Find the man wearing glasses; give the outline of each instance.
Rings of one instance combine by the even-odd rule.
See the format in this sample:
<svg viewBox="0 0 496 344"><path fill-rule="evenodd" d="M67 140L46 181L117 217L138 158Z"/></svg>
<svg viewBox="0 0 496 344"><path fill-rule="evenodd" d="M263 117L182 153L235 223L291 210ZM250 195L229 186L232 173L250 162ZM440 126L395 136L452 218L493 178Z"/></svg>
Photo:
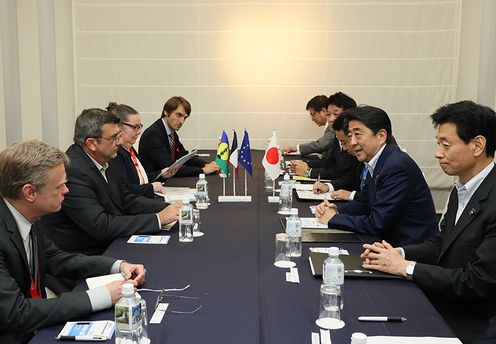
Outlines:
<svg viewBox="0 0 496 344"><path fill-rule="evenodd" d="M67 169L67 186L69 190L65 197L60 211L42 217L41 222L47 229L47 234L58 247L69 252L77 252L91 255L102 254L115 238L145 233L158 233L161 227L178 219L179 205L169 205L157 199L150 199L131 193L121 184L118 173L113 166L109 166L108 162L116 156L118 147L121 143L121 133L118 125L119 119L114 115L102 109L86 109L78 117L75 124L74 143L66 152L70 159L70 164Z"/></svg>
<svg viewBox="0 0 496 344"><path fill-rule="evenodd" d="M161 170L172 165L175 161L188 153L180 141L177 132L182 126L190 115L191 111L191 105L185 98L176 96L169 99L164 105L160 119L156 120L153 124L144 131L141 138L139 148L139 154L145 170L150 171ZM176 176L197 176L202 173L207 174L217 173L221 170L218 165L213 161L206 163L204 160L194 157L189 160L177 171Z"/></svg>

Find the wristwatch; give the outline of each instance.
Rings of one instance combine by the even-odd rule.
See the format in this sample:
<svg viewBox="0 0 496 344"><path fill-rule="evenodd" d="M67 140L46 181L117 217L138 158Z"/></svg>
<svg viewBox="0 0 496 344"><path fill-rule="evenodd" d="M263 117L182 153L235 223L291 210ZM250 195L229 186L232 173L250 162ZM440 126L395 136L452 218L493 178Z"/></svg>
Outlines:
<svg viewBox="0 0 496 344"><path fill-rule="evenodd" d="M406 271L406 276L407 280L413 280L413 276L414 270L416 263L417 262L412 261L407 265L405 269Z"/></svg>

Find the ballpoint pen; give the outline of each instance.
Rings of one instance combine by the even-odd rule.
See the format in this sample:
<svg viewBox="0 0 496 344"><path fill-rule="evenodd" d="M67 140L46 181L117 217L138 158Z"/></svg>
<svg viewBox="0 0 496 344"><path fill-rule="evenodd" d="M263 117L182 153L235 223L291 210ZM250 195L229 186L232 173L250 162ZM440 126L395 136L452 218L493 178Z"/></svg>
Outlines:
<svg viewBox="0 0 496 344"><path fill-rule="evenodd" d="M397 317L379 316L359 316L358 319L360 321L379 322L403 322L407 320L405 317Z"/></svg>

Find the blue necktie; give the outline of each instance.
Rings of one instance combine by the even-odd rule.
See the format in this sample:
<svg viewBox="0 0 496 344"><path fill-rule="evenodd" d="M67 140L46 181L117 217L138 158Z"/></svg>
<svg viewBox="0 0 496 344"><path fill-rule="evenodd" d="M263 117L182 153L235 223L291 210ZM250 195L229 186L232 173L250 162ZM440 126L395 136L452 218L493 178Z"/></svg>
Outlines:
<svg viewBox="0 0 496 344"><path fill-rule="evenodd" d="M367 176L368 169L367 169L366 165L364 165L361 173L360 180L360 191L364 189L363 188L365 184Z"/></svg>

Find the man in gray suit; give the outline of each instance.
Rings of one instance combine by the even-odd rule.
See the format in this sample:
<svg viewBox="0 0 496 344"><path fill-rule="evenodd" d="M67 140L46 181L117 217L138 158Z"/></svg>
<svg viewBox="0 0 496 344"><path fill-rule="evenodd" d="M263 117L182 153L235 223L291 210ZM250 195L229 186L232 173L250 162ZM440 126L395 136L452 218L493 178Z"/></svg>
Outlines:
<svg viewBox="0 0 496 344"><path fill-rule="evenodd" d="M320 95L314 97L308 101L306 109L310 114L312 121L316 123L320 127L325 125L325 131L323 136L317 140L307 143L291 146L284 147L282 151L283 154L293 153L297 153L303 156L315 153L320 153L324 156L331 147L335 134L327 124L328 117L327 108L327 102L328 98L324 95Z"/></svg>
<svg viewBox="0 0 496 344"><path fill-rule="evenodd" d="M45 214L58 211L67 192L65 166L68 162L67 156L61 151L38 141L29 141L10 146L0 153L0 253L0 342L4 344L28 342L36 329L52 325L76 318L83 318L96 311L110 307L120 298L122 281L113 282L103 287L85 291L60 294L57 298L46 299L45 284L45 273L49 272L55 276L81 279L91 276L120 272L129 277L128 282L138 285L144 283L145 271L144 266L100 256L89 257L81 254L72 254L59 250L45 235L42 228L37 226L38 219Z"/></svg>
<svg viewBox="0 0 496 344"><path fill-rule="evenodd" d="M496 315L496 169L493 161L496 148L496 116L493 110L485 106L478 105L470 101L463 101L441 107L431 116L437 132L438 147L435 154L444 172L448 175L458 177L448 201L446 211L440 224L440 230L434 238L417 245L409 245L402 248L394 248L386 242L364 245L365 251L361 256L366 259L362 267L378 270L405 277L413 281L423 290L457 336L465 343L471 343L480 338L490 318Z"/></svg>

